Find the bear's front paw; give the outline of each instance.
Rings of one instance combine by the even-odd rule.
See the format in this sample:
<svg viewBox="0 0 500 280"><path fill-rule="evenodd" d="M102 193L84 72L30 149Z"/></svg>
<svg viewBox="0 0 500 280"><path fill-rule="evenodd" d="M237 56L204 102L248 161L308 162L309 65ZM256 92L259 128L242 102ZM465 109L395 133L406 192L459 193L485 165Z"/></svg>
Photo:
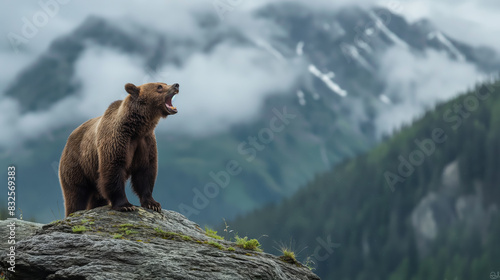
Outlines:
<svg viewBox="0 0 500 280"><path fill-rule="evenodd" d="M127 212L136 211L135 206L127 202L128 203L125 203L117 205L112 205L111 209L112 208L114 210L123 212Z"/></svg>
<svg viewBox="0 0 500 280"><path fill-rule="evenodd" d="M152 199L147 201L146 201L143 203L141 203L141 206L144 208L150 209L154 211L162 213L161 212L162 209L160 203L156 202L156 201Z"/></svg>

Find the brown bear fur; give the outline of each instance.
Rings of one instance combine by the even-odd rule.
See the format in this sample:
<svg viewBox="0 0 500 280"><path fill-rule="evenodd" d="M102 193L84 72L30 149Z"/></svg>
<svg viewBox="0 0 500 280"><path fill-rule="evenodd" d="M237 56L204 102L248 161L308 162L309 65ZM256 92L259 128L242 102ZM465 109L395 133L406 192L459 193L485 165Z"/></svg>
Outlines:
<svg viewBox="0 0 500 280"><path fill-rule="evenodd" d="M66 216L78 210L90 209L100 206L111 204L112 209L122 211L134 211L134 206L128 202L125 192L125 184L127 179L131 177L132 189L139 197L141 206L161 212L161 205L153 199L152 194L157 172L157 151L154 130L160 119L176 113L177 109L172 106L171 99L179 90L179 84L169 85L162 83L149 83L137 87L132 84L126 84L125 88L129 95L123 100L116 101L111 104L102 116L90 120L84 123L72 132L62 153L59 170L59 177L64 197Z"/></svg>

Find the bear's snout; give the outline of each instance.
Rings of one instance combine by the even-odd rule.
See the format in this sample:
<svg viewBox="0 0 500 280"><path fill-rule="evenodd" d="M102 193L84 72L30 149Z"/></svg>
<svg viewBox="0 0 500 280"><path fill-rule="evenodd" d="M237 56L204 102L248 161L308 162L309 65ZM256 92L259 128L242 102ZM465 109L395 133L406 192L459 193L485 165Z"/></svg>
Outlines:
<svg viewBox="0 0 500 280"><path fill-rule="evenodd" d="M175 90L179 90L179 84L178 83L174 83L172 86L172 88L177 89Z"/></svg>

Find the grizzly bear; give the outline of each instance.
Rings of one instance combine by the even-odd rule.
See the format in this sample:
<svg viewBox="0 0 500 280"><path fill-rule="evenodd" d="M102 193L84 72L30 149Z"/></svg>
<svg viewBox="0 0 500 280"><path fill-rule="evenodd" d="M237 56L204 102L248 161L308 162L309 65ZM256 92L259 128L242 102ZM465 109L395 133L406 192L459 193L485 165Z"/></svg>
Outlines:
<svg viewBox="0 0 500 280"><path fill-rule="evenodd" d="M157 174L157 150L154 130L160 119L177 113L177 109L172 104L172 99L179 91L179 84L168 85L164 83L149 83L138 86L128 83L124 88L129 95L123 100L116 101L111 104L102 116L91 119L84 123L73 131L69 137L61 157L59 169L59 177L64 197L65 211L66 216L76 211L93 208L110 204L112 209L120 211L134 211L135 207L128 201L125 191L126 181L131 178L132 188L139 198L142 207L161 212L161 204L153 199L152 194Z"/></svg>

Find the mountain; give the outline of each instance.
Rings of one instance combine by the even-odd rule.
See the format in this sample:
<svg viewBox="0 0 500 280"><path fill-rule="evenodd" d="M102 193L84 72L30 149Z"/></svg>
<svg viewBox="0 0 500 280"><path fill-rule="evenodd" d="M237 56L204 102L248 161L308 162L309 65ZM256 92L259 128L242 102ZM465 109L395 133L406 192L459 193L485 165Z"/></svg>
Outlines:
<svg viewBox="0 0 500 280"><path fill-rule="evenodd" d="M320 279L315 274L299 263L288 263L277 257L262 252L258 248L247 248L234 242L223 240L213 232L209 235L197 225L178 213L171 211L165 211L158 213L138 208L136 212L128 213L115 212L106 207L72 213L71 217L45 225L19 220L0 220L2 236L9 235L9 227L15 222L16 239L16 249L11 252L7 243L2 244L0 273L8 279L178 279L304 279ZM15 257L11 265L8 255L14 253ZM8 269L13 268L14 272Z"/></svg>
<svg viewBox="0 0 500 280"><path fill-rule="evenodd" d="M316 263L318 275L325 279L475 279L486 278L497 271L500 264L500 211L499 169L500 117L500 81L484 84L448 102L441 104L367 153L342 163L325 173L317 176L314 180L291 197L279 204L265 207L228 224L242 234L270 236L260 240L264 248L271 250L279 244L291 244L297 252L302 250L301 259L309 257Z"/></svg>
<svg viewBox="0 0 500 280"><path fill-rule="evenodd" d="M124 22L91 16L72 32L55 40L45 53L20 73L5 90L5 96L18 102L21 116L34 116L51 112L69 100L89 95L75 71L89 49L107 50L135 58L154 76L166 65L185 66L186 61L199 54L210 54L227 45L249 48L268 55L268 59L279 61L300 74L288 90L276 90L266 95L254 118L231 125L229 129L201 135L157 131L160 168L155 195L165 207L179 211L200 223L218 223L222 217L229 219L290 196L319 172L325 171L345 159L366 151L394 128L411 119L439 100L447 98L447 94L428 94L435 88L421 87L420 76L395 87L391 80L398 77L381 75L388 66L381 58L396 49L417 60L431 63L435 57L451 62L454 70L460 65L486 75L499 71L500 65L495 52L486 48L475 48L448 37L426 21L412 23L386 9L377 8L368 10L356 7L349 7L334 11L321 11L301 4L280 3L264 6L252 14L268 32L254 32L221 22L213 13L197 13L198 24L202 32L194 37L166 34L152 27L135 22ZM58 184L57 171L59 158L69 133L82 122L71 117L72 110L68 108L57 120L59 124L9 150L0 152L0 162L5 166L13 164L19 168L19 206L27 216L46 221L62 216L62 198L60 189L52 187ZM243 170L237 175L224 180L227 164L235 160ZM277 118L283 121L284 128L273 131L271 125ZM209 184L221 185L210 193ZM424 65L424 74L434 67ZM425 79L432 79L433 74L426 74ZM393 118L392 111L400 114Z"/></svg>

